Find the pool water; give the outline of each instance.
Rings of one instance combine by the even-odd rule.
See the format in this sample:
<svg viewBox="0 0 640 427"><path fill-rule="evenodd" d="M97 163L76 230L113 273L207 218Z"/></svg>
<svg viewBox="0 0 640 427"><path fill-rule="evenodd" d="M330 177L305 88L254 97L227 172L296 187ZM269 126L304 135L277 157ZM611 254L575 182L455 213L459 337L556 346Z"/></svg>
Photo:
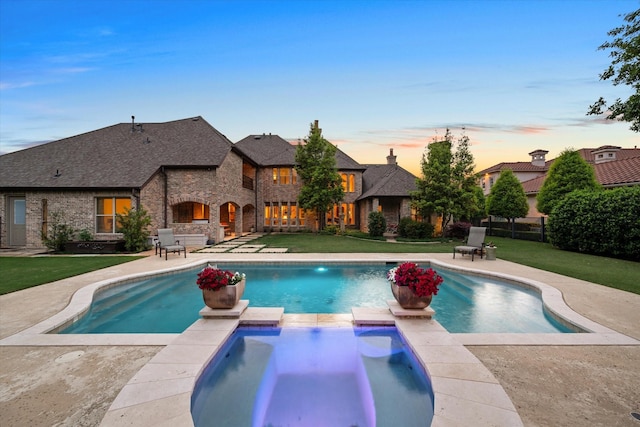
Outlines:
<svg viewBox="0 0 640 427"><path fill-rule="evenodd" d="M234 271L240 270L247 275L246 289L243 298L249 300L251 307L284 307L286 313L350 313L352 307L387 307L386 301L393 299L386 274L391 265L377 264L335 264L321 265L299 264L276 265L254 264L227 264L218 267ZM199 318L199 310L204 306L201 290L195 285L197 269L159 276L111 288L97 294L89 312L59 333L180 333ZM443 269L437 269L445 280L431 305L436 312L435 319L451 333L546 333L573 332L548 315L543 308L541 298L534 291L484 277L461 274Z"/></svg>
<svg viewBox="0 0 640 427"><path fill-rule="evenodd" d="M433 416L433 393L428 377L395 328L287 328L283 329L239 328L212 360L196 383L192 397L192 417L196 427L210 426L215 419L215 426L313 426L387 426L396 425L406 427L430 426Z"/></svg>

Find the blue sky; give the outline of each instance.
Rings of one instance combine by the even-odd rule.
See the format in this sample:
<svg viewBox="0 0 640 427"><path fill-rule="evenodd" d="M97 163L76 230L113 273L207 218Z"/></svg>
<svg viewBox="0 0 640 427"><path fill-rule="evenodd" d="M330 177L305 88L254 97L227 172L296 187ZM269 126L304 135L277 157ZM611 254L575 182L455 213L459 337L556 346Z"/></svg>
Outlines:
<svg viewBox="0 0 640 427"><path fill-rule="evenodd" d="M0 4L0 154L124 122L135 114L137 122L161 122L201 115L234 143L250 134L270 132L291 140L307 136L312 120L319 119L324 136L360 163L383 163L391 147L401 166L417 174L426 145L449 127L457 138L464 132L470 137L478 171L501 161L529 161L529 151L547 149L551 159L567 148L598 147L607 143L629 148L640 144L640 135L629 130L627 123L607 122L584 113L600 95L608 99L630 96L631 89L599 81L599 74L611 63L607 53L596 48L609 38L606 32L623 23L621 15L640 7L638 0L384 1L237 1L3 0Z"/></svg>

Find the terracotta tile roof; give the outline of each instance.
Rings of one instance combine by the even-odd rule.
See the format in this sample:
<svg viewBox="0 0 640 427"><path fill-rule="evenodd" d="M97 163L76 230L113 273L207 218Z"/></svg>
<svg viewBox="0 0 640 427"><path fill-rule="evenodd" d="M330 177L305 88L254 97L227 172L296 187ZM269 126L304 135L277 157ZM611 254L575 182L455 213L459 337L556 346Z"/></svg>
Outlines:
<svg viewBox="0 0 640 427"><path fill-rule="evenodd" d="M195 117L163 123L146 123L132 127L132 123L122 123L16 152L0 156L0 188L140 188L161 167L218 167L233 147L230 141L201 117Z"/></svg>
<svg viewBox="0 0 640 427"><path fill-rule="evenodd" d="M605 187L611 187L629 185L640 185L640 154L638 157L626 158L622 160L610 161L592 165L594 169L595 175L598 182ZM539 191L546 177L546 173L545 175L523 182L522 185L526 194L537 194Z"/></svg>
<svg viewBox="0 0 640 427"><path fill-rule="evenodd" d="M543 175L538 177L522 182L522 184L525 194L537 194L539 191L547 175Z"/></svg>
<svg viewBox="0 0 640 427"><path fill-rule="evenodd" d="M366 166L366 170L363 174L363 194L357 199L360 200L372 197L379 197L390 196L409 197L409 192L416 189L416 177L412 174L396 164L372 164Z"/></svg>
<svg viewBox="0 0 640 427"><path fill-rule="evenodd" d="M596 148L584 148L577 150L580 155L584 159L594 167L596 178L603 186L610 187L624 185L640 185L640 149L634 148L623 148L610 145L606 145ZM481 175L499 172L505 169L510 169L516 172L540 172L545 174L521 183L522 184L526 194L538 194L550 166L555 159L546 161L545 167L535 166L530 162L501 162L477 173ZM615 150L615 160L605 161L595 164L596 153L603 151Z"/></svg>
<svg viewBox="0 0 640 427"><path fill-rule="evenodd" d="M588 163L595 164L595 153L602 150L615 150L616 160L617 161L635 157L640 156L640 149L634 148L622 148L614 146L609 145L605 145L597 148L583 148L578 150L582 158L586 160Z"/></svg>
<svg viewBox="0 0 640 427"><path fill-rule="evenodd" d="M634 185L640 185L640 154L636 157L626 158L614 161L605 162L594 165L596 178L603 186Z"/></svg>
<svg viewBox="0 0 640 427"><path fill-rule="evenodd" d="M502 162L485 169L478 172L481 175L499 172L506 169L510 169L514 172L546 172L548 169L552 161L547 161L545 166L536 166L529 162Z"/></svg>

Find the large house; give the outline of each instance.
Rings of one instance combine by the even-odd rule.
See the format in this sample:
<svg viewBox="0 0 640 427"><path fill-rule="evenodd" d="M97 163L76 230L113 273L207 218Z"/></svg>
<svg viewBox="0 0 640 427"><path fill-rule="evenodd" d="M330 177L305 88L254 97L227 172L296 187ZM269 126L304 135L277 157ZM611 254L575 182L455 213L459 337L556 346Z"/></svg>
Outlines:
<svg viewBox="0 0 640 427"><path fill-rule="evenodd" d="M612 188L622 186L640 185L640 148L622 148L617 146L607 145L596 148L583 148L578 151L582 158L593 166L597 181L605 188ZM485 195L489 194L492 186L497 180L502 170L511 169L522 184L529 204L529 210L528 217L538 217L543 216L536 208L537 202L536 198L541 188L550 166L554 160L546 160L545 157L548 151L538 149L528 154L532 157L530 162L501 162L479 172L481 186Z"/></svg>
<svg viewBox="0 0 640 427"><path fill-rule="evenodd" d="M120 238L116 216L127 208L144 207L152 219L152 229L171 228L189 244L203 244L208 241L219 242L229 235L238 235L251 231L291 231L316 227L315 218L297 207L297 196L302 184L297 177L295 167L295 146L276 135L251 135L234 144L201 117L197 117L163 123L136 123L133 116L131 123L122 123L16 152L0 156L0 246L5 247L43 247L42 234L48 232L53 217L62 214L65 222L76 230L88 230L98 241ZM363 166L338 149L335 162L343 180L345 199L326 214L326 222L366 231L368 214L377 210L383 212L388 222L396 223L403 217L411 215L409 192L415 189L415 177L397 164L392 149L385 164Z"/></svg>

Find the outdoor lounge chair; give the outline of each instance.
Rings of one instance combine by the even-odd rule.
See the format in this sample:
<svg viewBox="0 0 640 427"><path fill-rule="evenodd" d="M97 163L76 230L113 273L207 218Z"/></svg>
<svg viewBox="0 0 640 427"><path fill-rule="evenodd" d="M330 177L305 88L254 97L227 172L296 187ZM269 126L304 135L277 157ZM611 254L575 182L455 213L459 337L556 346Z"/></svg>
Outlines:
<svg viewBox="0 0 640 427"><path fill-rule="evenodd" d="M160 250L160 258L164 249L165 255L165 259L168 259L168 252L176 253L177 252L180 256L180 251L184 251L184 255L186 259L186 249L184 245L180 245L179 241L175 239L173 229L158 229L158 247Z"/></svg>
<svg viewBox="0 0 640 427"><path fill-rule="evenodd" d="M471 254L473 262L475 253L479 253L482 260L484 249L484 242L486 231L486 227L470 227L469 233L466 244L459 246L455 246L453 250L453 258L455 258L456 251L463 254Z"/></svg>

